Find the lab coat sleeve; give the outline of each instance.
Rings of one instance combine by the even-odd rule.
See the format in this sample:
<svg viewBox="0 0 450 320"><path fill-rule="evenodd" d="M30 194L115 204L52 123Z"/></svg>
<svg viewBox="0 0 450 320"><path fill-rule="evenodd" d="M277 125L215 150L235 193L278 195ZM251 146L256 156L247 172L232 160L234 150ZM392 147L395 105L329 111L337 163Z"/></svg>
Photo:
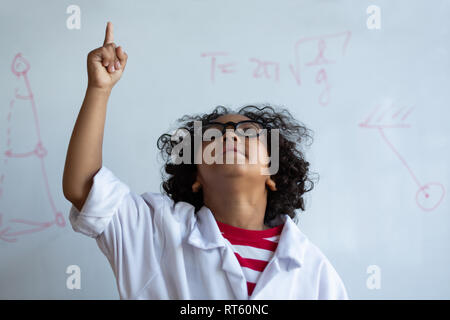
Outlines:
<svg viewBox="0 0 450 320"><path fill-rule="evenodd" d="M130 188L116 177L108 168L102 166L98 172L94 176L92 185L89 193L80 211L72 204L69 215L69 220L74 231L81 233L93 238L98 237L103 231L117 212L119 207L130 192Z"/></svg>
<svg viewBox="0 0 450 320"><path fill-rule="evenodd" d="M130 190L128 186L114 175L107 167L103 166L93 178L93 184L81 211L72 205L70 212L70 221L74 230L96 239L97 244L108 260L114 273L121 299L135 299L141 290L160 270L160 259L164 237L161 231L162 209L165 204L164 197L157 193L152 193L151 201L148 203L139 195Z"/></svg>
<svg viewBox="0 0 450 320"><path fill-rule="evenodd" d="M318 300L348 300L349 298L345 287L340 277L336 271L327 258L324 258L321 264L319 276L319 285Z"/></svg>

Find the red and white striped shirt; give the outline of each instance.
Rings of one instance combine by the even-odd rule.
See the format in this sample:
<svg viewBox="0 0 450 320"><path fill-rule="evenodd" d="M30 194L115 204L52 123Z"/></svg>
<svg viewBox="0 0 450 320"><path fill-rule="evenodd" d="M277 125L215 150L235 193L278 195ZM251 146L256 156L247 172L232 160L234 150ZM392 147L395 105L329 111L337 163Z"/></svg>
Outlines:
<svg viewBox="0 0 450 320"><path fill-rule="evenodd" d="M247 283L248 294L250 297L261 274L273 255L277 247L280 235L284 225L284 223L278 226L264 230L249 230L236 227L220 222L216 220L219 228L222 234L231 244L235 254L241 266Z"/></svg>

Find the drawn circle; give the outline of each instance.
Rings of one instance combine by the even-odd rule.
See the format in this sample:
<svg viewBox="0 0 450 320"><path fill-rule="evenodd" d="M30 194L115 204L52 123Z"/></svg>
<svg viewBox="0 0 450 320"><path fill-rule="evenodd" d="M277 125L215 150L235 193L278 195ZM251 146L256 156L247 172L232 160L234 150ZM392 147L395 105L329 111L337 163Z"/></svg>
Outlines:
<svg viewBox="0 0 450 320"><path fill-rule="evenodd" d="M66 224L64 217L61 213L62 212L57 212L56 215L56 225L60 227L64 227Z"/></svg>
<svg viewBox="0 0 450 320"><path fill-rule="evenodd" d="M11 67L12 71L15 75L19 77L19 76L27 73L30 68L30 64L29 63L26 59L22 57L21 53L18 53L14 58Z"/></svg>
<svg viewBox="0 0 450 320"><path fill-rule="evenodd" d="M416 194L416 203L422 210L427 211L431 211L437 208L444 198L445 192L444 186L440 183L436 182L430 182L420 187Z"/></svg>

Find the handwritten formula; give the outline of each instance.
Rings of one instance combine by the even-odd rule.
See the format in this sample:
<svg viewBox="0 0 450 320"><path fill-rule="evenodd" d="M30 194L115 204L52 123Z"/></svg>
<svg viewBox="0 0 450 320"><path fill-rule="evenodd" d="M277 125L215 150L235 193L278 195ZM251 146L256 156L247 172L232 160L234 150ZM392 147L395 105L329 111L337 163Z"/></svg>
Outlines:
<svg viewBox="0 0 450 320"><path fill-rule="evenodd" d="M331 95L331 85L328 78L327 66L336 63L339 58L345 54L351 35L350 31L343 32L312 37L305 37L298 40L294 46L294 64L289 64L289 70L297 86L301 86L304 82L303 75L306 70L314 70L315 74L314 82L321 87L321 93L319 94L318 101L320 105L325 106L330 103ZM206 52L201 54L201 58L210 58L210 80L213 84L219 75L226 74L232 74L237 72L237 62L229 62L226 60L229 56L229 52L216 51L218 52ZM255 79L264 78L278 83L280 78L280 63L276 61L271 61L253 57L248 60L255 65L251 76Z"/></svg>

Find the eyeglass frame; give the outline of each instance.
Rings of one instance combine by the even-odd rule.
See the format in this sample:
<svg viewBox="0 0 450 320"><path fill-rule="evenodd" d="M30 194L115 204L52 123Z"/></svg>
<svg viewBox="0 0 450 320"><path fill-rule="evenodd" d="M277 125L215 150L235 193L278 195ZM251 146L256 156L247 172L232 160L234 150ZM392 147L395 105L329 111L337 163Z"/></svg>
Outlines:
<svg viewBox="0 0 450 320"><path fill-rule="evenodd" d="M265 129L270 132L271 128L264 123L260 121L256 120L250 120L244 120L237 122L229 121L225 123L218 122L216 121L211 121L201 126L206 126L212 124L218 124L223 126L222 130L217 129L221 132L223 137L228 126L228 125L232 125L233 127L234 132L236 133L237 127L242 123L246 123L250 122L253 123L257 123L261 125L262 129ZM255 136L251 136L243 135L238 134L239 136L251 138L259 137L262 134L257 132ZM205 131L202 130L203 135ZM208 131L208 128L204 129Z"/></svg>

